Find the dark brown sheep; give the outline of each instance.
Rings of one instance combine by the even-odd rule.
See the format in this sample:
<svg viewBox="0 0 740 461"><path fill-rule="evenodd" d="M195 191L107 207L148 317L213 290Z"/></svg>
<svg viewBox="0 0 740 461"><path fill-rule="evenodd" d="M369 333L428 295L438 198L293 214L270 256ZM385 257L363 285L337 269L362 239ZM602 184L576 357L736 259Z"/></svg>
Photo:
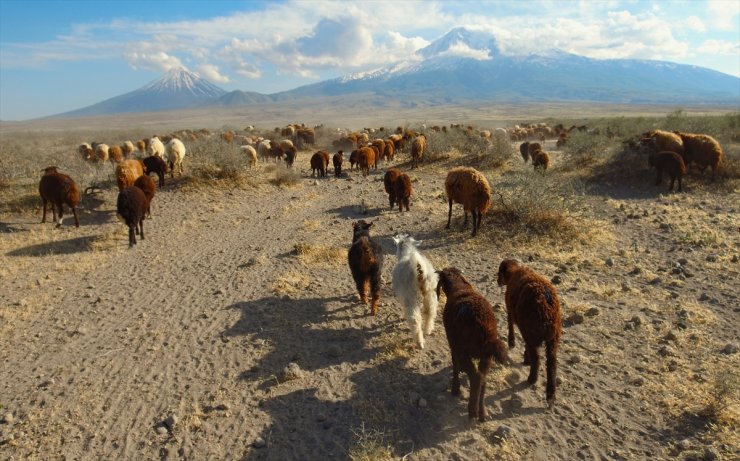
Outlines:
<svg viewBox="0 0 740 461"><path fill-rule="evenodd" d="M312 176L317 175L320 177L325 177L329 162L330 156L329 152L323 151L319 151L312 155L310 160L310 164L312 169Z"/></svg>
<svg viewBox="0 0 740 461"><path fill-rule="evenodd" d="M393 143L389 139L385 144L385 149L384 154L383 154L386 160L386 161L390 161L394 160L395 152L395 148Z"/></svg>
<svg viewBox="0 0 740 461"><path fill-rule="evenodd" d="M348 253L348 263L360 298L363 303L367 305L367 293L369 285L371 296L371 314L376 316L380 297L381 277L383 262L383 253L382 248L377 242L370 238L369 229L373 224L361 220L353 223L353 242Z"/></svg>
<svg viewBox="0 0 740 461"><path fill-rule="evenodd" d="M381 139L374 139L371 144L377 149L377 157L380 161L380 159L385 159L385 141Z"/></svg>
<svg viewBox="0 0 740 461"><path fill-rule="evenodd" d="M297 154L296 148L292 146L290 146L285 149L285 158L286 166L291 169L295 161Z"/></svg>
<svg viewBox="0 0 740 461"><path fill-rule="evenodd" d="M412 194L412 186L410 178L407 174L401 173L399 177L396 180L394 185L395 195L399 208L399 212L403 212L403 208L405 207L406 211L410 211L410 198Z"/></svg>
<svg viewBox="0 0 740 461"><path fill-rule="evenodd" d="M712 137L708 135L700 134L678 133L683 143L684 147L683 157L686 165L696 163L703 173L707 166L711 167L712 173L712 181L714 181L716 171L723 158L723 151L719 143Z"/></svg>
<svg viewBox="0 0 740 461"><path fill-rule="evenodd" d="M649 155L648 162L650 167L655 167L657 171L656 185L660 185L662 181L662 175L664 171L670 175L671 181L669 189L672 191L674 186L675 180L678 179L678 191L682 191L682 176L686 174L686 167L682 157L674 152L665 151L657 153L653 153Z"/></svg>
<svg viewBox="0 0 740 461"><path fill-rule="evenodd" d="M529 384L535 384L538 378L539 362L538 348L544 343L546 351L547 382L546 389L546 399L550 405L554 404L556 387L557 353L562 332L560 308L560 304L557 292L550 282L527 267L514 260L503 260L499 266L497 282L499 286L506 286L505 299L507 314L509 348L515 347L514 324L518 326L525 344L524 363L530 365L528 380Z"/></svg>
<svg viewBox="0 0 740 461"><path fill-rule="evenodd" d="M136 239L135 234L139 234L142 240L145 238L143 224L146 211L149 207L149 203L145 194L139 187L131 186L120 191L117 200L117 217L126 224L129 229L129 248L136 244Z"/></svg>
<svg viewBox="0 0 740 461"><path fill-rule="evenodd" d="M349 160L350 164L350 170L353 170L355 166L359 163L359 150L355 149L350 154Z"/></svg>
<svg viewBox="0 0 740 461"><path fill-rule="evenodd" d="M155 194L156 190L156 186L152 179L147 175L142 175L134 181L134 186L142 190L147 198L148 204L146 211L147 216L151 219L151 203Z"/></svg>
<svg viewBox="0 0 740 461"><path fill-rule="evenodd" d="M463 204L465 219L462 227L467 227L468 216L468 212L471 212L473 219L473 229L472 236L475 236L480 227L482 220L482 216L487 212L492 202L490 186L486 178L483 174L471 167L455 167L449 172L445 181L445 188L449 205L447 229L450 227L452 208L453 203L458 203Z"/></svg>
<svg viewBox="0 0 740 461"><path fill-rule="evenodd" d="M550 158L548 153L541 150L539 150L532 153L532 164L535 171L540 171L544 174L548 167L550 162Z"/></svg>
<svg viewBox="0 0 740 461"><path fill-rule="evenodd" d="M675 152L682 156L684 155L684 148L682 139L678 134L661 130L652 130L642 134L641 141L644 145L650 146L654 152L668 151Z"/></svg>
<svg viewBox="0 0 740 461"><path fill-rule="evenodd" d="M377 170L377 162L376 151L370 147L363 147L358 150L358 161L359 167L362 172L363 176L367 176L371 167Z"/></svg>
<svg viewBox="0 0 740 461"><path fill-rule="evenodd" d="M533 154L538 151L543 151L542 146L540 143L536 142L529 142L527 146L528 153L529 157L533 159L534 161L534 156Z"/></svg>
<svg viewBox="0 0 740 461"><path fill-rule="evenodd" d="M168 170L167 163L159 156L153 155L147 157L142 160L144 170L144 174L148 175L152 173L158 174L159 182L159 188L164 187L165 183L165 176Z"/></svg>
<svg viewBox="0 0 740 461"><path fill-rule="evenodd" d="M470 383L470 393L468 403L468 413L470 420L485 421L486 413L484 402L487 374L494 360L501 364L509 363L506 345L498 336L496 318L491 305L485 297L481 294L466 280L458 269L450 267L439 271L439 281L437 287L437 296L443 291L447 298L443 313L443 321L452 359L452 376L451 393L456 396L460 394L460 382L459 375L461 371L467 373ZM477 368L474 362L475 358L479 361Z"/></svg>
<svg viewBox="0 0 740 461"><path fill-rule="evenodd" d="M390 209L394 208L396 201L396 194L395 183L398 178L401 174L399 168L389 168L386 172L384 176L384 187L389 199Z"/></svg>
<svg viewBox="0 0 740 461"><path fill-rule="evenodd" d="M76 211L76 207L81 199L80 189L73 179L67 175L58 172L56 167L52 166L44 169L44 174L41 178L39 184L39 193L42 199L43 212L41 224L46 222L47 204L51 202L53 218L57 223L56 228L61 227L63 216L63 205L66 204L71 208L75 221L75 226L79 228L79 220Z"/></svg>
<svg viewBox="0 0 740 461"><path fill-rule="evenodd" d="M342 176L342 165L344 160L343 151L339 150L332 158L334 169L334 175L338 178Z"/></svg>
<svg viewBox="0 0 740 461"><path fill-rule="evenodd" d="M519 147L520 153L525 163L528 163L529 157L529 150L528 152L529 141L524 141Z"/></svg>

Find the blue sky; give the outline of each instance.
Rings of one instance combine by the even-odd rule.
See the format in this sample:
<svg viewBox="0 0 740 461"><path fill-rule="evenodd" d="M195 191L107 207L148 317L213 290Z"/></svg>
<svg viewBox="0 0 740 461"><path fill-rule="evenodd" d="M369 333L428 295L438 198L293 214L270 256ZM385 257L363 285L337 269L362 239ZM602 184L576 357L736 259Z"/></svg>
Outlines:
<svg viewBox="0 0 740 461"><path fill-rule="evenodd" d="M493 33L503 54L537 53L555 48L594 58L656 59L703 66L740 77L740 0L646 1L366 1L299 0L276 2L242 1L110 0L0 0L0 120L20 120L45 116L83 107L136 89L161 76L169 67L184 66L225 89L272 93L355 72L366 71L415 57L416 52L454 27L460 25Z"/></svg>

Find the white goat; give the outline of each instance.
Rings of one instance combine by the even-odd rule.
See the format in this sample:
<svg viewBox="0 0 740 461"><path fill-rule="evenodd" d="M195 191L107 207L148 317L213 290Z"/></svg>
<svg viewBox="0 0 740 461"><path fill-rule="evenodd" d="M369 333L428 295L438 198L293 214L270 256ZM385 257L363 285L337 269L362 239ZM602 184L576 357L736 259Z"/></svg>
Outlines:
<svg viewBox="0 0 740 461"><path fill-rule="evenodd" d="M404 315L409 324L417 344L420 348L424 348L424 335L430 335L434 327L438 304L436 289L438 282L438 275L430 261L419 252L416 247L417 241L407 235L400 235L392 237L397 247L397 262L392 273L392 285L395 296L404 307Z"/></svg>

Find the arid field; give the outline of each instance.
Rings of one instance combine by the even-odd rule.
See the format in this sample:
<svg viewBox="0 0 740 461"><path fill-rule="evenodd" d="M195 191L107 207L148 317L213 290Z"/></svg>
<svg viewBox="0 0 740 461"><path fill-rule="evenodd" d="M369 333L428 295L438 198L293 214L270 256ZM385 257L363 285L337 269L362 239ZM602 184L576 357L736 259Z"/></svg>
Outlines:
<svg viewBox="0 0 740 461"><path fill-rule="evenodd" d="M0 459L31 460L121 459L356 460L545 460L740 459L740 114L714 110L685 112L668 108L512 108L430 108L394 115L395 107L342 118L327 107L311 112L232 113L220 119L203 114L127 116L97 120L49 120L0 124ZM500 261L517 258L556 285L562 306L563 330L558 356L557 400L551 410L546 403L544 359L536 386L528 385L521 336L509 352L513 365L495 365L488 377L486 422L470 424L467 409L469 381L463 374L461 399L450 395L451 359L440 312L424 350L417 349L390 285L395 258L394 234L409 233L437 269L454 266L494 305L499 336L506 340L504 293L495 281ZM152 201L152 218L144 221L146 237L129 250L127 229L116 217L117 190L113 165L85 162L76 151L81 142L102 141L111 144L200 127L213 134L186 141L185 174L167 179ZM345 163L343 177L312 178L309 158L321 148L333 152L338 128L377 130L369 138L386 137L399 127L427 132L428 146L422 166L411 170L408 150L364 176ZM653 129L711 134L725 153L715 180L694 168L683 179L683 192L669 191L667 177L657 186L644 149L631 149L628 142ZM374 221L371 234L385 250L380 311L376 317L359 300L347 263L353 221ZM302 146L292 169L268 160L250 170L238 144L222 139L223 131L281 139L275 129L293 122L316 126L316 144ZM461 165L476 167L491 183L493 203L476 238L463 225L463 207L453 206L451 229L445 229L448 211L444 182L449 169ZM554 137L542 142L552 161L544 175L522 161L517 140L481 140L478 130L539 122L582 126L559 148ZM59 230L50 219L41 225L40 170L53 164L87 190L78 207L80 227L76 228L68 208ZM392 165L410 175L413 187L410 213L389 209L382 175ZM452 122L474 127L471 134L449 127Z"/></svg>

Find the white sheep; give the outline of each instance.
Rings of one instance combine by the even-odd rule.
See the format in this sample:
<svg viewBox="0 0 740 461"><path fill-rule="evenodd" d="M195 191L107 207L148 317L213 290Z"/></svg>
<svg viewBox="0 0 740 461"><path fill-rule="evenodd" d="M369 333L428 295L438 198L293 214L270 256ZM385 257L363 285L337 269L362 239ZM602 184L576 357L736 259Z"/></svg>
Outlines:
<svg viewBox="0 0 740 461"><path fill-rule="evenodd" d="M257 153L255 148L250 145L241 145L240 148L241 152L245 154L250 164L250 169L254 168L257 162Z"/></svg>
<svg viewBox="0 0 740 461"><path fill-rule="evenodd" d="M160 141L158 137L155 136L150 139L147 144L146 150L149 155L154 155L162 157L166 162L165 153L165 148L164 144Z"/></svg>
<svg viewBox="0 0 740 461"><path fill-rule="evenodd" d="M279 141L279 145L286 151L291 148L294 148L294 142L288 139L284 139Z"/></svg>
<svg viewBox="0 0 740 461"><path fill-rule="evenodd" d="M176 138L174 138L168 142L166 146L166 151L169 162L171 177L174 177L175 169L178 169L180 176L183 172L183 167L182 162L186 153L186 149L182 141Z"/></svg>
<svg viewBox="0 0 740 461"><path fill-rule="evenodd" d="M419 252L416 247L417 241L408 235L400 235L392 237L397 247L397 262L393 270L392 279L392 285L395 296L404 307L404 315L411 329L415 340L418 346L423 349L425 344L424 335L430 335L433 329L437 313L438 301L435 291L438 283L438 275L430 261Z"/></svg>
<svg viewBox="0 0 740 461"><path fill-rule="evenodd" d="M259 142L257 146L257 151L259 155L262 159L266 161L270 158L270 154L271 146L270 140L266 139Z"/></svg>

